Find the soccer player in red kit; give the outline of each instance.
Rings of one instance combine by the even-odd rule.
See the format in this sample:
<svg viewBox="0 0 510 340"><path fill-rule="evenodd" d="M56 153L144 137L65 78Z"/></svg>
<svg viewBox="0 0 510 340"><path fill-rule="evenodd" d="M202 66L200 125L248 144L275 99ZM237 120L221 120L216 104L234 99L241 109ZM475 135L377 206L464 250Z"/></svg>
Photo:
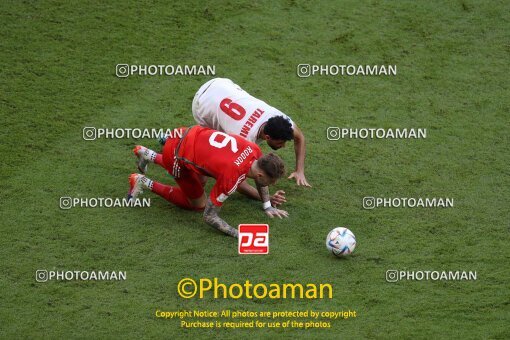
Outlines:
<svg viewBox="0 0 510 340"><path fill-rule="evenodd" d="M274 184L284 173L284 165L281 159L273 154L263 155L259 147L254 143L250 142L239 136L226 134L222 132L199 126L179 129L173 138L168 138L164 146L162 155L142 146L136 146L134 150L135 154L138 158L138 168L145 174L149 162L155 163L165 168L175 179L179 186L169 186L152 180L141 174L131 174L130 179L130 187L129 198L136 198L145 188L150 190L176 205L185 209L200 210L204 209L204 220L210 225L233 237L238 237L238 231L219 217L219 212L223 203L247 177L254 179L265 213L270 217L287 217L288 213L275 207L271 203L268 186ZM205 181L203 176L215 177L216 183L207 199L204 190ZM284 193L280 191L273 196L275 205L285 201Z"/></svg>

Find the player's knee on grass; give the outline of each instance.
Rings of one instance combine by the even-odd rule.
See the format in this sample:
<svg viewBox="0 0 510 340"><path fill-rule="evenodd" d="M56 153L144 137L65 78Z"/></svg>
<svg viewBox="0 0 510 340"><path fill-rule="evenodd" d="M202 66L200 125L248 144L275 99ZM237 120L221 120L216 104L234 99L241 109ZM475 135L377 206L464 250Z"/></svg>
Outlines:
<svg viewBox="0 0 510 340"><path fill-rule="evenodd" d="M204 193L201 197L194 199L190 199L188 198L192 207L192 210L199 211L201 211L205 209L206 201L206 197Z"/></svg>

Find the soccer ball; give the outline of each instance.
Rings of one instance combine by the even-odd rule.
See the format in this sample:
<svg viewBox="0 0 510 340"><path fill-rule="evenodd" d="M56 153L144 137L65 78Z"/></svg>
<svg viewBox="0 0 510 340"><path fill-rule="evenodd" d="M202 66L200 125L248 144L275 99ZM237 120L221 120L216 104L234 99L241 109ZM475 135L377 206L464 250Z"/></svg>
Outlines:
<svg viewBox="0 0 510 340"><path fill-rule="evenodd" d="M345 256L350 254L354 251L356 244L356 240L354 235L349 229L342 227L337 227L330 231L327 237L326 242L326 248L330 251L335 255L340 257Z"/></svg>

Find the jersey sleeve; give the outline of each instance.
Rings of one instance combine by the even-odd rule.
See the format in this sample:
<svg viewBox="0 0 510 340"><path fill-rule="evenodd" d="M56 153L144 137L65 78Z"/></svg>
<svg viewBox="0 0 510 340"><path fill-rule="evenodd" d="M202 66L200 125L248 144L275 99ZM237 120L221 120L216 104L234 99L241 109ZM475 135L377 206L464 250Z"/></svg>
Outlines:
<svg viewBox="0 0 510 340"><path fill-rule="evenodd" d="M238 174L233 176L222 176L217 179L215 184L212 189L210 194L210 198L213 204L220 207L223 203L230 195L236 191L240 183L242 183L246 178L246 174Z"/></svg>

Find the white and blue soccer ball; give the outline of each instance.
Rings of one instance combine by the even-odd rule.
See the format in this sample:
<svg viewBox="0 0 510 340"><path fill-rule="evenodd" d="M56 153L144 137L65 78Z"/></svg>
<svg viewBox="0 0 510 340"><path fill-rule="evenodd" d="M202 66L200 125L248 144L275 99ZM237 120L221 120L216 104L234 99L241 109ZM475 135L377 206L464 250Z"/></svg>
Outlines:
<svg viewBox="0 0 510 340"><path fill-rule="evenodd" d="M340 257L345 256L351 254L354 250L356 246L356 239L354 234L348 229L344 227L337 227L330 231L327 237L326 242L326 248L330 251L335 255Z"/></svg>

